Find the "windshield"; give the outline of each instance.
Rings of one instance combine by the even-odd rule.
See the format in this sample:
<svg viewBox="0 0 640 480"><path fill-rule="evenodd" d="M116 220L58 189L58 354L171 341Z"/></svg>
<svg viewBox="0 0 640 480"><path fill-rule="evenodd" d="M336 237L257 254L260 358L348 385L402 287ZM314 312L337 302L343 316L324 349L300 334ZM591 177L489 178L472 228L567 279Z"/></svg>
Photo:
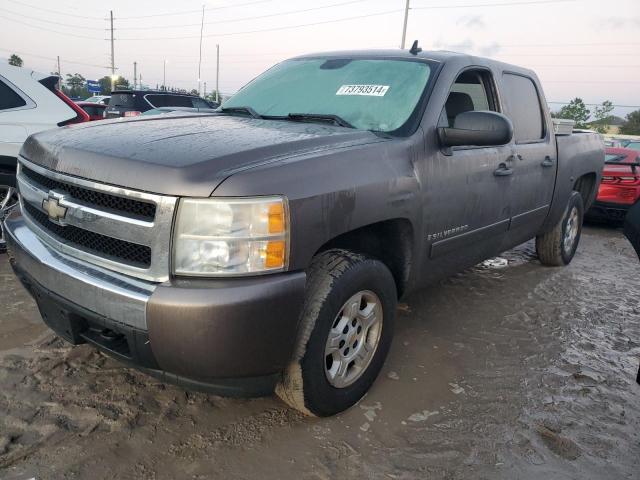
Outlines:
<svg viewBox="0 0 640 480"><path fill-rule="evenodd" d="M279 64L264 73L242 89L222 106L228 108L248 107L261 116L271 116L286 117L290 114L313 114L338 116L356 129L390 132L404 126L416 107L429 81L431 70L429 64L423 62L385 59L324 59L289 60Z"/></svg>

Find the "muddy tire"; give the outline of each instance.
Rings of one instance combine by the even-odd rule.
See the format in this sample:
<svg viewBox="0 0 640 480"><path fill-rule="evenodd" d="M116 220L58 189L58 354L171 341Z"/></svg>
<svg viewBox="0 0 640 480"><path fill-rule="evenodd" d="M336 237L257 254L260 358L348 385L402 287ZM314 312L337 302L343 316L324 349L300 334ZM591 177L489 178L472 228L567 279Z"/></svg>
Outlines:
<svg viewBox="0 0 640 480"><path fill-rule="evenodd" d="M387 267L380 261L347 251L334 249L322 253L314 259L309 269L297 345L293 360L285 371L276 389L278 396L292 407L308 415L321 416L331 416L345 410L357 403L369 389L380 372L391 344L397 301L397 289L392 275Z"/></svg>
<svg viewBox="0 0 640 480"><path fill-rule="evenodd" d="M580 239L583 221L584 209L582 198L579 192L573 191L568 202L567 207L562 218L552 230L545 234L536 237L536 250L540 261L543 265L554 266L561 266L568 265L575 254Z"/></svg>

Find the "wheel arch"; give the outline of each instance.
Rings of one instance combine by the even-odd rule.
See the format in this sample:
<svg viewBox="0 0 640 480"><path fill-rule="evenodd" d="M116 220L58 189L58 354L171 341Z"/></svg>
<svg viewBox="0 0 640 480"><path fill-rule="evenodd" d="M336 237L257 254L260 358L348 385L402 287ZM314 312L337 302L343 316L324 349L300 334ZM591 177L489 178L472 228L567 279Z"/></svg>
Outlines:
<svg viewBox="0 0 640 480"><path fill-rule="evenodd" d="M595 172L589 172L577 178L573 186L573 190L579 192L582 198L585 211L587 211L595 199L598 188L596 184L597 176Z"/></svg>
<svg viewBox="0 0 640 480"><path fill-rule="evenodd" d="M348 250L375 258L385 264L392 274L394 279L399 297L403 295L408 287L413 255L414 235L414 229L412 223L407 218L395 218L374 223L343 233L329 240L317 249L313 257L327 250L336 248Z"/></svg>

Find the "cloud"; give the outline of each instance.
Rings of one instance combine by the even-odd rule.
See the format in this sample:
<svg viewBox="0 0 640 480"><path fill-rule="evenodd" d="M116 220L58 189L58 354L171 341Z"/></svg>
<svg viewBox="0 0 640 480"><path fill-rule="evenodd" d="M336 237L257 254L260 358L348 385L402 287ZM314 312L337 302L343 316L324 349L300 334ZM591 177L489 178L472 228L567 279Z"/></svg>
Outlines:
<svg viewBox="0 0 640 480"><path fill-rule="evenodd" d="M457 18L456 25L461 26L467 28L474 28L481 29L485 28L485 23L481 15L468 15Z"/></svg>
<svg viewBox="0 0 640 480"><path fill-rule="evenodd" d="M640 23L640 16L630 17L626 17L611 16L605 17L599 19L594 22L594 25L599 28L610 29L612 30L624 28L637 28Z"/></svg>
<svg viewBox="0 0 640 480"><path fill-rule="evenodd" d="M440 39L436 40L433 44L435 48L439 49L448 50L466 53L471 53L474 49L474 42L469 37L459 42L454 43L446 42Z"/></svg>
<svg viewBox="0 0 640 480"><path fill-rule="evenodd" d="M468 37L460 41L452 42L448 42L441 39L436 40L433 44L433 48L452 51L489 57L494 56L502 50L501 44L495 42L485 45L477 45L472 39Z"/></svg>
<svg viewBox="0 0 640 480"><path fill-rule="evenodd" d="M494 56L499 53L502 49L501 45L495 42L494 43L487 45L478 47L477 50L482 56L490 57Z"/></svg>

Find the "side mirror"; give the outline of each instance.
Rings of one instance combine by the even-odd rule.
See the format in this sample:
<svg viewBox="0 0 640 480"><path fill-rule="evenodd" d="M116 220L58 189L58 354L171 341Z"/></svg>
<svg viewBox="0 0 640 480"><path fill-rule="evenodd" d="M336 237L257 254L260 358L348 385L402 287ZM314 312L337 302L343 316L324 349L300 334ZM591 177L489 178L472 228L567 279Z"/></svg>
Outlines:
<svg viewBox="0 0 640 480"><path fill-rule="evenodd" d="M513 136L513 126L511 121L505 116L499 113L490 111L468 111L460 114L455 117L453 128L447 127L442 127L438 128L438 136L441 147L467 146L498 146L508 144L511 140Z"/></svg>

